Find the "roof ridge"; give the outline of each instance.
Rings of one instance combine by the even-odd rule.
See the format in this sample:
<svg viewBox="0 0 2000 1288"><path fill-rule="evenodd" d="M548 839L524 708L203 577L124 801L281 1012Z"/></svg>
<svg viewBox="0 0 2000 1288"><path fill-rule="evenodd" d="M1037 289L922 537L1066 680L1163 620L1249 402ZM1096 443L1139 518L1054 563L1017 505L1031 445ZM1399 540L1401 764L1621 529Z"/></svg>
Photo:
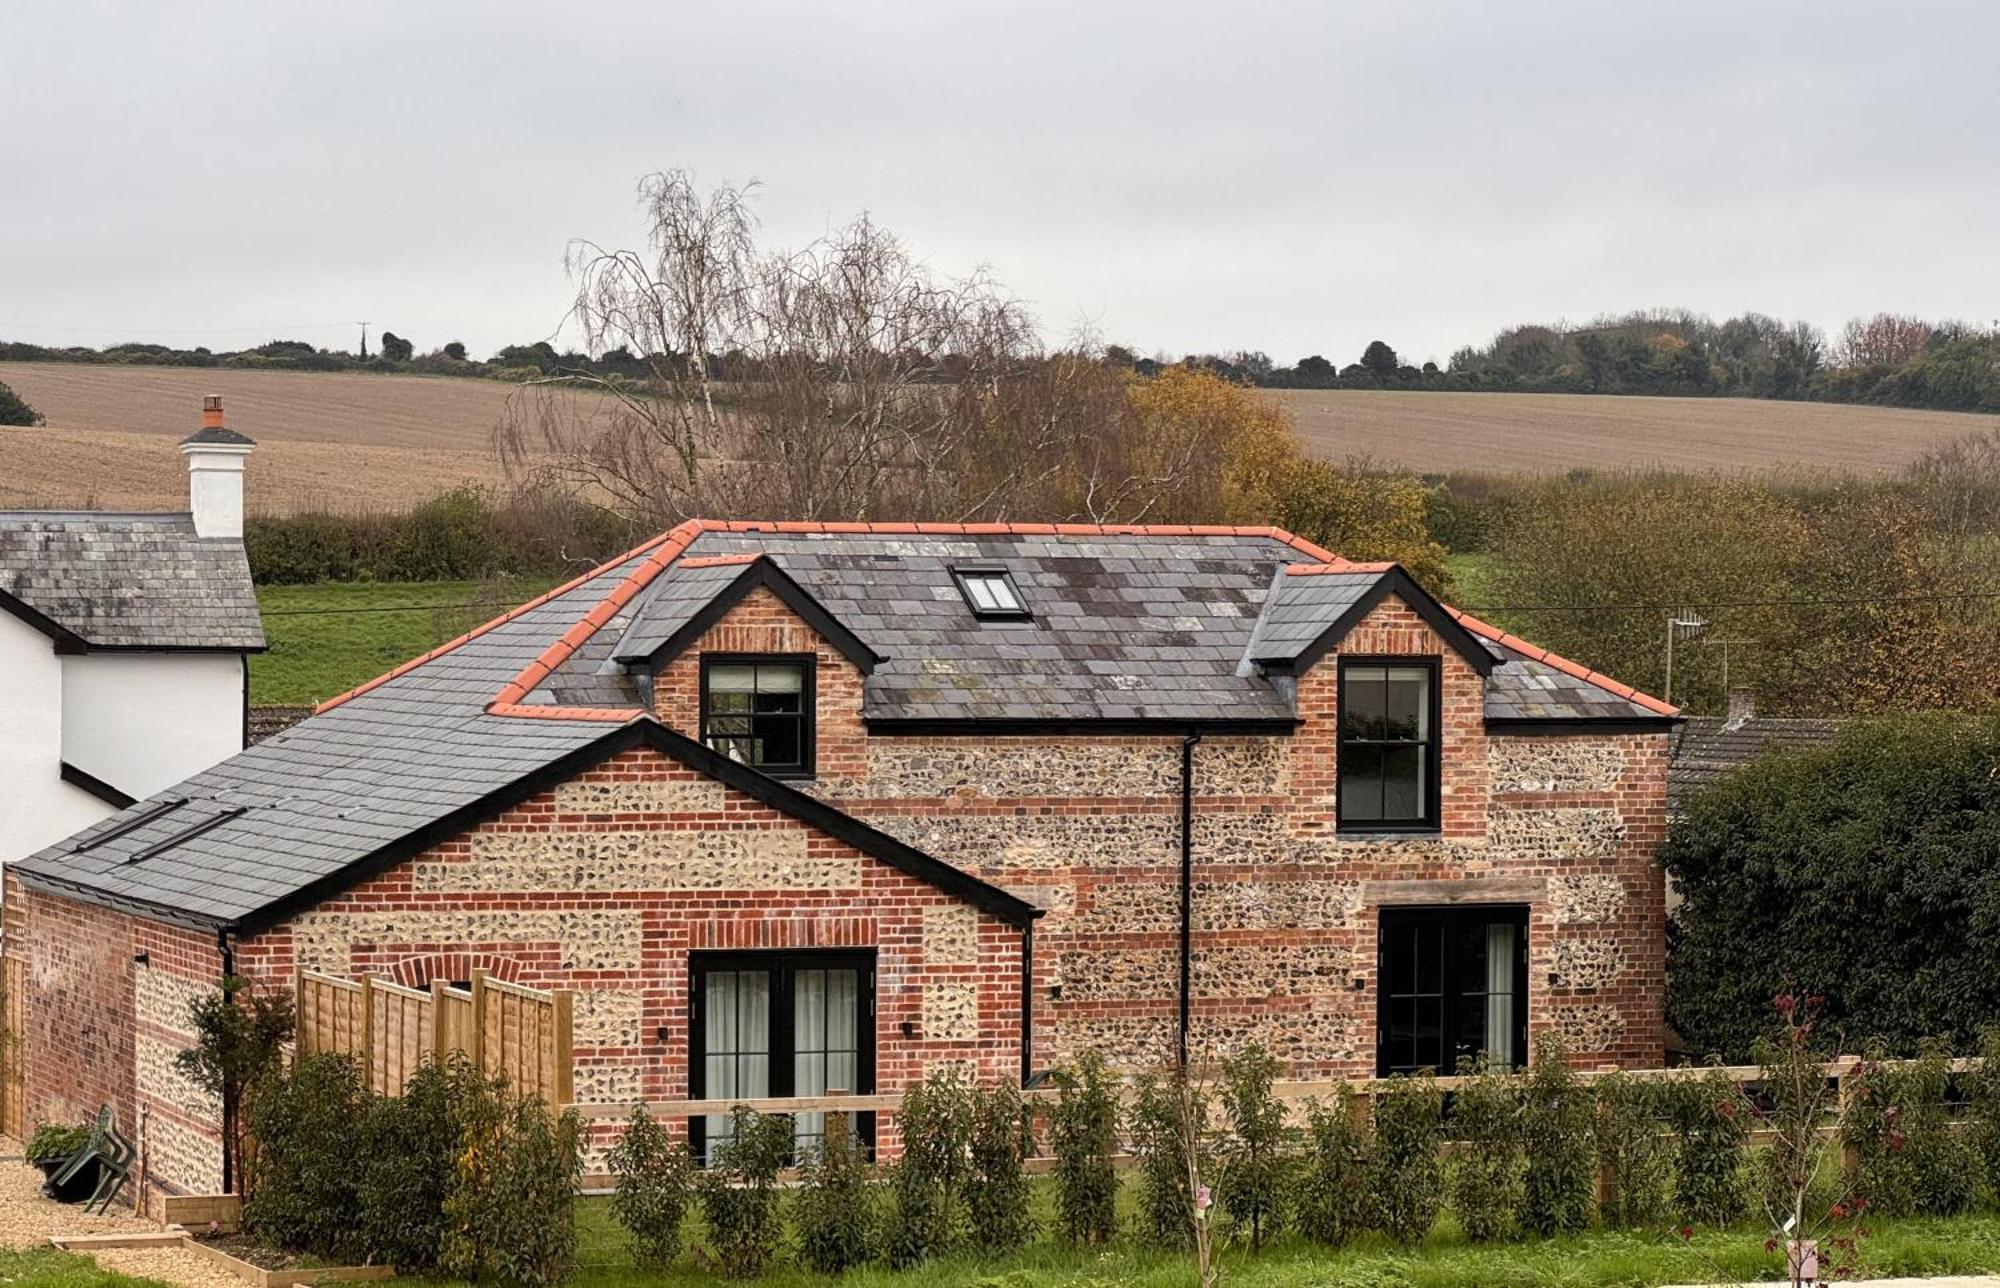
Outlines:
<svg viewBox="0 0 2000 1288"><path fill-rule="evenodd" d="M1565 657L1530 643L1448 604L1445 610L1471 632L1584 681L1594 684L1620 697L1663 715L1673 716L1681 714L1679 708Z"/></svg>

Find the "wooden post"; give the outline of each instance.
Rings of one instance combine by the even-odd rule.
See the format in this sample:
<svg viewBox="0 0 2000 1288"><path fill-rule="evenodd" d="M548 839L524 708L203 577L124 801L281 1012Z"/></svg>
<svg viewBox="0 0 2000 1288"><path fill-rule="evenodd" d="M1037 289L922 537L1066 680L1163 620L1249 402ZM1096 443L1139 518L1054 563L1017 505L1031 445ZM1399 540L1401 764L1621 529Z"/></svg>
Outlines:
<svg viewBox="0 0 2000 1288"><path fill-rule="evenodd" d="M485 1049L485 1008L488 994L486 984L487 971L483 968L474 968L471 973L471 1020L469 1028L469 1044L474 1065L483 1073L488 1073Z"/></svg>
<svg viewBox="0 0 2000 1288"><path fill-rule="evenodd" d="M365 974L361 979L358 997L359 1013L355 1038L355 1049L363 1086L371 1090L374 1086L373 977Z"/></svg>
<svg viewBox="0 0 2000 1288"><path fill-rule="evenodd" d="M553 1014L553 1106L557 1111L574 1101L572 1026L573 1022L574 992L564 990L554 993Z"/></svg>
<svg viewBox="0 0 2000 1288"><path fill-rule="evenodd" d="M430 984L430 1007L433 1030L432 1037L432 1056L434 1063L442 1067L448 1059L449 1049L446 1031L445 1012L446 1001L445 996L446 982L434 978Z"/></svg>

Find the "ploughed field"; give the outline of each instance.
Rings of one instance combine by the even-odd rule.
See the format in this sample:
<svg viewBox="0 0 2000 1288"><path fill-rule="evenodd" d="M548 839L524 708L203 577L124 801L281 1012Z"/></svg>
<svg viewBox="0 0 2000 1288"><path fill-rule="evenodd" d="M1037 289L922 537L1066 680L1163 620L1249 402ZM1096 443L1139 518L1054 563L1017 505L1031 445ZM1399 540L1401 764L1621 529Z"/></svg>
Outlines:
<svg viewBox="0 0 2000 1288"><path fill-rule="evenodd" d="M1427 473L1558 474L1580 467L1604 470L1663 468L1698 472L1796 469L1883 473L1900 468L1932 447L1972 433L2000 430L2000 416L1836 404L1745 399L1328 390L1272 390L1266 392L1289 412L1310 451L1333 460L1362 456Z"/></svg>

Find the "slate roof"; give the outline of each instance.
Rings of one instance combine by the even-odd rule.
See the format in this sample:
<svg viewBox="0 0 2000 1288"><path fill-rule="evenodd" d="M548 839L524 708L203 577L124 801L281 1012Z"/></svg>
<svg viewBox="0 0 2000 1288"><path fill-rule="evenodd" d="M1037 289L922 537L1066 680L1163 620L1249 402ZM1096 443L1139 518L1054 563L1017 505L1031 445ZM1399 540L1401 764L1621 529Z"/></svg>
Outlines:
<svg viewBox="0 0 2000 1288"><path fill-rule="evenodd" d="M191 515L94 512L0 511L0 596L25 607L62 646L103 648L261 650L266 643L242 542L197 537Z"/></svg>
<svg viewBox="0 0 2000 1288"><path fill-rule="evenodd" d="M1359 605L1381 579L1380 571L1357 570L1310 576L1278 575L1270 590L1270 600L1254 630L1254 638L1247 651L1258 662L1295 658L1343 615Z"/></svg>
<svg viewBox="0 0 2000 1288"><path fill-rule="evenodd" d="M26 883L192 925L254 928L474 823L546 773L570 774L620 740L643 737L713 776L737 778L779 808L806 812L944 883L1017 917L1033 915L1015 898L918 853L791 789L660 728L614 655L636 631L669 638L705 589L730 584L749 564L738 555L764 555L880 658L864 680L864 715L876 722L985 719L1150 720L1293 723L1289 686L1242 664L1275 577L1302 557L1329 563L1330 554L1268 529L891 528L775 532L771 525L690 523L320 708L319 713L89 830L13 865ZM1492 656L1488 716L1535 712L1552 719L1646 719L1660 726L1671 709L1464 616L1454 616ZM974 619L948 572L959 561L1008 568L1034 616L1023 623ZM1303 615L1324 618L1338 594Z"/></svg>
<svg viewBox="0 0 2000 1288"><path fill-rule="evenodd" d="M1753 716L1745 718L1689 717L1675 731L1671 741L1668 775L1668 802L1670 814L1678 811L1691 795L1770 750L1811 749L1832 742L1846 725L1845 720L1818 718L1778 718Z"/></svg>

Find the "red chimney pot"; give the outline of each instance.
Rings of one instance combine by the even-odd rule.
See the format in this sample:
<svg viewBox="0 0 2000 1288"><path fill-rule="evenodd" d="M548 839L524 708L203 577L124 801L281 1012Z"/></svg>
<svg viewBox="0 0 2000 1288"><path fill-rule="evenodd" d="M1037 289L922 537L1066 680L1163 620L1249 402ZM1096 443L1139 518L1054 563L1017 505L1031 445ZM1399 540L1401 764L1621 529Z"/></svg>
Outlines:
<svg viewBox="0 0 2000 1288"><path fill-rule="evenodd" d="M223 428L223 417L222 398L218 395L210 395L203 398L203 428Z"/></svg>

